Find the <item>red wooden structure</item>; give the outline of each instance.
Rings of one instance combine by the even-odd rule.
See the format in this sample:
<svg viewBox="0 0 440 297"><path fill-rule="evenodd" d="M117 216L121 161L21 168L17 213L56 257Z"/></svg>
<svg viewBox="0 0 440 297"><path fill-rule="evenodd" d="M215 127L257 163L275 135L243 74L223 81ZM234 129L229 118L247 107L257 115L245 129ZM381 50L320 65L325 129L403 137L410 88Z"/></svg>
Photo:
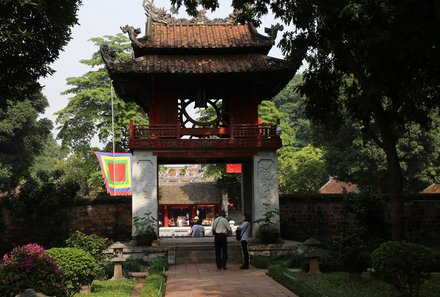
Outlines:
<svg viewBox="0 0 440 297"><path fill-rule="evenodd" d="M150 122L148 126L131 123L129 145L132 150L148 150L158 157L160 163L180 162L184 163L211 162L240 163L240 158L253 155L260 150L275 150L281 147L281 141L277 131L277 123L258 123L258 105L263 100L270 99L284 87L294 74L286 61L266 56L273 45L278 27L273 26L269 36L260 35L251 24L234 24L233 16L225 19L208 20L203 13L191 20L175 19L162 10L157 9L153 6L148 9L149 16L144 37L137 38L139 31L127 26L122 30L129 33L134 53L134 59L124 62L116 60L110 51L104 46L101 51L117 94L126 101L134 101L148 113Z"/></svg>

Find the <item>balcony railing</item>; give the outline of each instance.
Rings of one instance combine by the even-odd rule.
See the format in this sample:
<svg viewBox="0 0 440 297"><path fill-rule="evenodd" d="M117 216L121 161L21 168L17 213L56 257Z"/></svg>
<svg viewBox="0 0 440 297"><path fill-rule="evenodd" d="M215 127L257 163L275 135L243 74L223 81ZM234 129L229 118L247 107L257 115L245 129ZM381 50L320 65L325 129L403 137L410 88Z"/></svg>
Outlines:
<svg viewBox="0 0 440 297"><path fill-rule="evenodd" d="M276 149L281 147L281 140L279 134L279 130L277 133L277 125L259 124L232 124L228 127L214 128L191 128L181 127L177 124L149 125L140 125L130 122L130 148L135 149L186 148L184 149L201 147L205 148L237 148L258 149L265 148Z"/></svg>

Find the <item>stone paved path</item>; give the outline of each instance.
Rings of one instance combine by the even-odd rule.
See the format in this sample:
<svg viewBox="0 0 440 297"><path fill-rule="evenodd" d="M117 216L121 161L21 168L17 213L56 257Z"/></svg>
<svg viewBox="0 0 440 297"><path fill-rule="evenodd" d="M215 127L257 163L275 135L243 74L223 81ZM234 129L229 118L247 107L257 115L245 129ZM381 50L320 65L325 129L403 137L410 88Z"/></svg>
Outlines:
<svg viewBox="0 0 440 297"><path fill-rule="evenodd" d="M215 263L204 264L188 264L170 265L169 270L167 273L168 277L166 285L165 297L226 297L299 297L266 275L266 270L253 268L246 270L239 269L239 264L232 264L228 266L228 270L217 270Z"/></svg>

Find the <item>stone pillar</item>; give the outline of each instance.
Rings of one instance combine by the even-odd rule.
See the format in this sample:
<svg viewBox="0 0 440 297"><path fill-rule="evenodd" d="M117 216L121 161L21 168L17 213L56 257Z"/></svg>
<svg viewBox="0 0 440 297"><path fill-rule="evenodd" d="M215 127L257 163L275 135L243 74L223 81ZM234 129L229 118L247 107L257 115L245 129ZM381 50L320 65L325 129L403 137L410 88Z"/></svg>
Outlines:
<svg viewBox="0 0 440 297"><path fill-rule="evenodd" d="M111 280L121 280L126 278L123 276L122 263L124 261L117 260L113 260L114 266L114 274Z"/></svg>
<svg viewBox="0 0 440 297"><path fill-rule="evenodd" d="M133 153L133 174L132 179L133 183L132 200L132 216L144 217L147 212L150 212L152 217L156 219L158 218L158 185L157 162L157 157L152 155L152 152L143 150L135 150ZM158 226L156 223L156 232L158 235Z"/></svg>
<svg viewBox="0 0 440 297"><path fill-rule="evenodd" d="M228 194L225 192L223 192L222 195L222 207L221 207L226 213L226 217L228 217Z"/></svg>
<svg viewBox="0 0 440 297"><path fill-rule="evenodd" d="M242 166L242 202L241 209L242 213L246 213L250 215L252 219L254 218L253 211L254 196L253 191L253 160L250 158L243 161ZM255 233L252 227L250 230L250 235L255 238Z"/></svg>
<svg viewBox="0 0 440 297"><path fill-rule="evenodd" d="M279 200L278 177L278 166L276 152L261 152L253 158L253 192L252 221L262 218L265 212L264 203L268 203L270 209L279 209ZM253 224L254 237L258 230L258 224ZM277 227L279 231L279 217L274 217L273 221L278 223Z"/></svg>

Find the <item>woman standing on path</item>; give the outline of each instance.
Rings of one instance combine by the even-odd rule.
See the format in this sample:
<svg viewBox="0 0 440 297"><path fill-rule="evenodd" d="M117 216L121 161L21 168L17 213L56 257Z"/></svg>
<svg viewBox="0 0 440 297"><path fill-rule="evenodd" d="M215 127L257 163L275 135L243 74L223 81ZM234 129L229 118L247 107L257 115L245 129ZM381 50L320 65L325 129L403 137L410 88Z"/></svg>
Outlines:
<svg viewBox="0 0 440 297"><path fill-rule="evenodd" d="M241 245L243 256L243 265L239 268L242 269L249 269L249 260L248 243L249 239L250 223L250 215L245 213L246 214L242 214L242 223L239 227L238 229L240 230L241 234Z"/></svg>

